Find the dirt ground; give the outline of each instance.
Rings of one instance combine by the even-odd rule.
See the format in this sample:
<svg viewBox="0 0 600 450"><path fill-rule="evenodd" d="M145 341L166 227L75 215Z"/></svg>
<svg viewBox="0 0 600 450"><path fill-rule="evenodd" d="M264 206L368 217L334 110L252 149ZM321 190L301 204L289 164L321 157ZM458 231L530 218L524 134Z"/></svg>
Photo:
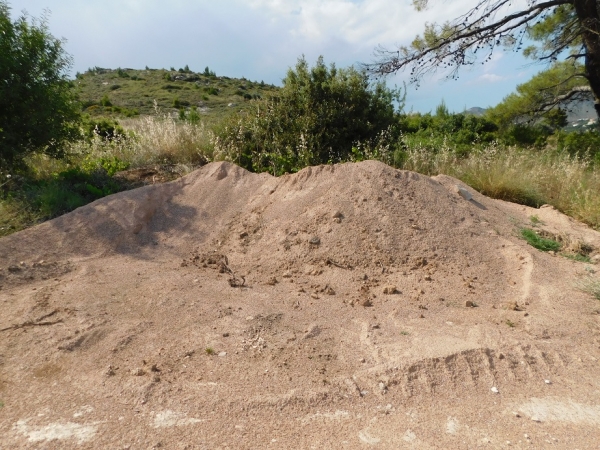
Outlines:
<svg viewBox="0 0 600 450"><path fill-rule="evenodd" d="M371 162L313 167L280 178L248 172L230 163L212 163L176 181L119 193L27 230L0 239L0 448L63 449L470 449L475 448L600 449L600 302L577 286L596 276L600 234L548 207L534 209L487 198L448 176L429 177ZM519 237L519 228L526 226L585 250L593 260L587 263L536 250Z"/></svg>

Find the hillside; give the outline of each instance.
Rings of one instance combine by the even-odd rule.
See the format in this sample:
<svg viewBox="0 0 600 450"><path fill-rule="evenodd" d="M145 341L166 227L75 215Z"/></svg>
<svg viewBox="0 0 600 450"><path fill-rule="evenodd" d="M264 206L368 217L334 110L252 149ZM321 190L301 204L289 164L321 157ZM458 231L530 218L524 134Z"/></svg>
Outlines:
<svg viewBox="0 0 600 450"><path fill-rule="evenodd" d="M84 112L94 116L102 115L116 117L155 113L155 102L162 111L177 115L180 108L198 107L198 113L217 118L221 117L234 110L243 109L248 100L262 97L277 90L277 87L260 82L219 76L208 70L202 73L196 73L186 69L173 70L157 69L136 70L132 69L114 69L94 68L76 76L74 86L84 107Z"/></svg>

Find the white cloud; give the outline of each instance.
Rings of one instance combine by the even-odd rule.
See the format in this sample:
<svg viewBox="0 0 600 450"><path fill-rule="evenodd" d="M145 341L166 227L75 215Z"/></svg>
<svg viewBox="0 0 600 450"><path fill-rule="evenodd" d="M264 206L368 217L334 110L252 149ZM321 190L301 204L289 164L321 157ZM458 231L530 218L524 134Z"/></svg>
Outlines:
<svg viewBox="0 0 600 450"><path fill-rule="evenodd" d="M425 22L440 22L457 17L475 4L477 0L432 0L430 10L419 13L414 10L409 1L387 0L221 0L171 0L167 2L156 0L104 0L100 2L85 0L9 0L15 14L26 8L34 17L39 17L45 7L52 11L49 20L50 30L55 36L68 38L67 49L75 59L74 71L83 71L92 66L113 67L182 67L187 64L194 70L203 70L206 65L220 74L278 83L285 75L287 68L293 65L303 53L310 64L320 55L324 55L326 63L334 62L341 67L360 62L372 62L374 49L379 45L391 50L410 43L415 36L422 32ZM430 102L437 105L443 95L452 109L446 90L459 91L466 82L436 82L444 76L441 72L424 80L422 90L409 90L409 98L437 97ZM499 63L503 52L498 52L491 62L472 71L474 75L463 77L472 82L480 75L490 81L497 77L506 77L517 71L509 55ZM401 74L388 79L399 84L408 76ZM511 8L516 8L528 0L517 0ZM456 108L463 108L464 94ZM492 95L486 92L474 95Z"/></svg>
<svg viewBox="0 0 600 450"><path fill-rule="evenodd" d="M505 79L505 77L495 74L489 73L485 73L477 78L475 81L492 83L501 81Z"/></svg>

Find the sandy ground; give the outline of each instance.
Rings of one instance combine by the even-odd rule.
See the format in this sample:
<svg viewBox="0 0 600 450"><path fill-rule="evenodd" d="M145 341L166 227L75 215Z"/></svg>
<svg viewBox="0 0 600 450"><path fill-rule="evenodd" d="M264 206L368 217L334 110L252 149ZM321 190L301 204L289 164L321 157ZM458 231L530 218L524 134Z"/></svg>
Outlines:
<svg viewBox="0 0 600 450"><path fill-rule="evenodd" d="M600 303L576 285L593 275L598 266L538 251L519 238L519 228L538 218L537 229L586 245L593 258L600 247L600 234L548 207L534 209L486 198L451 177L432 178L370 162L316 167L278 178L250 173L229 163L212 163L179 180L113 195L39 226L0 239L0 448L63 449L343 449L600 448ZM469 201L457 193L457 185L473 195Z"/></svg>

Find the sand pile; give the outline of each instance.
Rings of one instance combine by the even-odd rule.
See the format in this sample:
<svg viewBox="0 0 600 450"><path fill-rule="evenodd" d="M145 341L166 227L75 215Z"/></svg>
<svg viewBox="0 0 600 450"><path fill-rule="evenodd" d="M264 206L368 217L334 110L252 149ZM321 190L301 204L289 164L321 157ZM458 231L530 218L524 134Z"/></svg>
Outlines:
<svg viewBox="0 0 600 450"><path fill-rule="evenodd" d="M141 188L105 198L57 219L0 240L0 402L0 432L9 448L322 448L471 448L482 445L500 448L510 444L526 447L585 448L595 445L600 416L599 348L600 304L575 285L593 274L597 266L538 251L517 236L520 228L534 223L541 233L584 246L592 259L600 246L600 235L546 206L538 210L485 198L450 176L432 178L370 162L316 167L278 178L250 173L229 163L213 163L175 182Z"/></svg>

